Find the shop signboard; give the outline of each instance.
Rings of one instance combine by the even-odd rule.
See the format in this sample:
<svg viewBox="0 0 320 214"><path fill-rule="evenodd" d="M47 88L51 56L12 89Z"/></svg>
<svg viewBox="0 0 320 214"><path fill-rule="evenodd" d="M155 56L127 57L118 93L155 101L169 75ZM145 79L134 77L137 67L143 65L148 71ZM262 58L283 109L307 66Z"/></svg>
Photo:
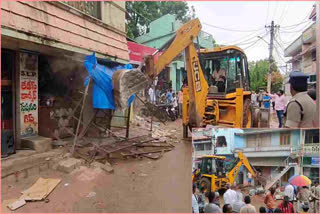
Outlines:
<svg viewBox="0 0 320 214"><path fill-rule="evenodd" d="M318 155L319 153L319 144L315 143L317 144L307 144L303 145L303 151L304 155Z"/></svg>
<svg viewBox="0 0 320 214"><path fill-rule="evenodd" d="M20 112L21 134L22 137L29 136L33 136L38 134L38 56L30 53L20 52L20 73L19 71L20 78Z"/></svg>
<svg viewBox="0 0 320 214"><path fill-rule="evenodd" d="M311 161L311 165L314 165L319 166L319 161L320 161L319 157L312 157Z"/></svg>

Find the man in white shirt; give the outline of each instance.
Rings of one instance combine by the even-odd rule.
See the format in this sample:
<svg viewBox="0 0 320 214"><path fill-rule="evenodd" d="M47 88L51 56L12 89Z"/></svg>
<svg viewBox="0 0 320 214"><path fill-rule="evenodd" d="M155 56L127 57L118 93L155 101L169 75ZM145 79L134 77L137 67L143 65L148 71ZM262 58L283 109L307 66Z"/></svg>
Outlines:
<svg viewBox="0 0 320 214"><path fill-rule="evenodd" d="M227 190L224 194L223 196L224 200L224 204L230 204L232 206L237 199L237 194L234 190L230 189L230 186L229 182L226 186Z"/></svg>
<svg viewBox="0 0 320 214"><path fill-rule="evenodd" d="M149 94L150 103L155 103L155 95L154 91L152 87L151 86L148 92Z"/></svg>
<svg viewBox="0 0 320 214"><path fill-rule="evenodd" d="M197 197L195 193L196 191L196 186L197 185L193 184L193 188L192 201L192 212L195 213L199 213L198 197Z"/></svg>
<svg viewBox="0 0 320 214"><path fill-rule="evenodd" d="M284 195L289 197L289 203L290 201L293 205L294 197L294 187L289 183L288 183L285 188L284 193Z"/></svg>

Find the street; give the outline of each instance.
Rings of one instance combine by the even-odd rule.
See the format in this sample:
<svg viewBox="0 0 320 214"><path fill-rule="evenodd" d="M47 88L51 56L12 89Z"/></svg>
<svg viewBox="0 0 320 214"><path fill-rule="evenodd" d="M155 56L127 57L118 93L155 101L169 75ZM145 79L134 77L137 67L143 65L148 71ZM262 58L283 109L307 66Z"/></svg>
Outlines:
<svg viewBox="0 0 320 214"><path fill-rule="evenodd" d="M191 149L191 141L180 141L174 144L175 149L164 154L163 157L155 161L145 158L141 160L120 160L114 163L114 174L109 174L89 168L83 166L70 174L66 174L55 170L51 170L41 173L40 176L46 178L62 178L61 182L48 197L49 202L31 202L15 211L20 213L39 212L37 213L62 212L85 213L109 212L191 212ZM37 180L38 176L34 176L17 183L2 183L2 200L16 199L21 196L21 191L28 188ZM161 123L161 128L165 127L168 131L176 130L175 135L182 136L181 123L181 119L174 122L170 122L165 126ZM7 211L11 212L4 206L1 207Z"/></svg>

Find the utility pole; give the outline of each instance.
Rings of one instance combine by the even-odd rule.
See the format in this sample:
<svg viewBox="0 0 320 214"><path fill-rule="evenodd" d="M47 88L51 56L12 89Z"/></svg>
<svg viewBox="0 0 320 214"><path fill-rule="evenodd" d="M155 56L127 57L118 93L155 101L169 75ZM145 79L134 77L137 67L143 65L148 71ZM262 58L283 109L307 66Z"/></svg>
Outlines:
<svg viewBox="0 0 320 214"><path fill-rule="evenodd" d="M273 46L274 36L275 28L279 28L281 26L277 25L274 25L274 20L273 22L272 20L271 25L267 26L264 27L269 28L270 28L270 35L269 52L269 68L267 84L267 90L270 94L271 92L271 67L273 60L272 51L273 53Z"/></svg>

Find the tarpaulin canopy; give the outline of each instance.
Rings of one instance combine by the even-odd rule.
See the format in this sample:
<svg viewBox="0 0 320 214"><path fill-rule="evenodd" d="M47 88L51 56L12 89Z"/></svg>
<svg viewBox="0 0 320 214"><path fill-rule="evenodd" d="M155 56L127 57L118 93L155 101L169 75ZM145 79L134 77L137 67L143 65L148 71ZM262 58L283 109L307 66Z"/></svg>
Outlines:
<svg viewBox="0 0 320 214"><path fill-rule="evenodd" d="M123 69L132 69L132 65L128 64L123 66L117 66L112 68L108 67L98 64L96 57L94 52L93 54L85 57L84 64L89 74L85 81L85 87L88 84L90 77L93 81L93 107L99 109L110 109L115 110L116 108L113 91L112 76L115 71ZM128 100L128 105L129 107L136 95L132 95Z"/></svg>

